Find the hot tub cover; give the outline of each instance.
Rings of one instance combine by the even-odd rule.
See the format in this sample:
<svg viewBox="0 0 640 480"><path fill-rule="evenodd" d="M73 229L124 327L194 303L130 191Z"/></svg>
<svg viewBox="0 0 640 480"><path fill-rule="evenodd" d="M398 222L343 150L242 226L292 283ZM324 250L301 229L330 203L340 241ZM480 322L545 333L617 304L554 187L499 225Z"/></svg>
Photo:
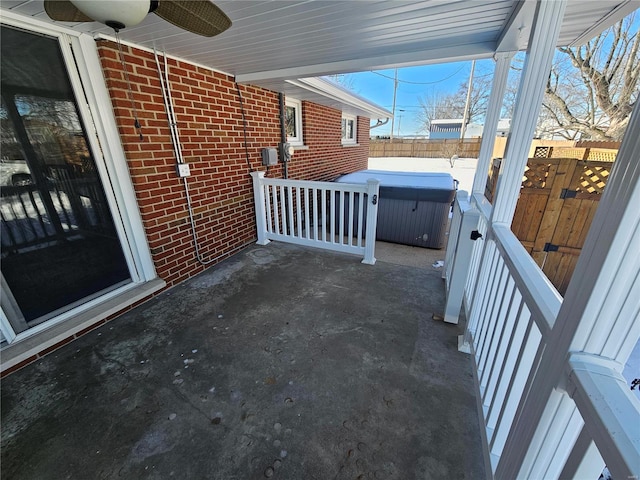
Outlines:
<svg viewBox="0 0 640 480"><path fill-rule="evenodd" d="M363 184L372 178L380 181L380 197L389 199L410 200L440 203L451 203L454 199L456 187L453 177L447 173L423 172L401 172L374 170L361 170L340 177L335 181L341 183L350 183Z"/></svg>

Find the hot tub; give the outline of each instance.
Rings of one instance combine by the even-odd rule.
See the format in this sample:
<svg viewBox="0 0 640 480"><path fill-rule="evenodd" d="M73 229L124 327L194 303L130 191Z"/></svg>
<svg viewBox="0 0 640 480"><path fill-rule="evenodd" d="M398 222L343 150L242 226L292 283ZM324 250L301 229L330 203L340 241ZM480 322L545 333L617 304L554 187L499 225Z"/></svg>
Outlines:
<svg viewBox="0 0 640 480"><path fill-rule="evenodd" d="M377 228L376 233L376 240L437 249L444 248L446 243L446 233L451 205L456 193L456 182L451 175L446 173L398 172L371 170L362 170L339 177L335 182L364 184L370 177L380 181ZM366 218L366 202L364 215Z"/></svg>

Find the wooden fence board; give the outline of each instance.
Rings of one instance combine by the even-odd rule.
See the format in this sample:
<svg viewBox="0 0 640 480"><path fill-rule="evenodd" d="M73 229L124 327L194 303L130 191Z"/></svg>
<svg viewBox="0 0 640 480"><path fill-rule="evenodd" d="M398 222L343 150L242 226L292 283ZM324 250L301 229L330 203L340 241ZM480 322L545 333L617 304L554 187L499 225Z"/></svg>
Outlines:
<svg viewBox="0 0 640 480"><path fill-rule="evenodd" d="M523 191L516 207L516 214L512 223L512 229L518 238L522 241L527 241L534 242L546 207L548 196L545 192L539 192L529 193Z"/></svg>
<svg viewBox="0 0 640 480"><path fill-rule="evenodd" d="M544 249L546 243L549 243L558 224L564 202L561 196L563 189L567 188L572 178L575 167L575 162L565 161L568 159L561 159L557 165L550 166L549 171L553 175L550 180L549 197L544 214L540 223L535 242L535 250L539 251Z"/></svg>
<svg viewBox="0 0 640 480"><path fill-rule="evenodd" d="M554 151L553 147L543 148L537 147L536 152L540 156L529 159L523 179L522 187L512 223L512 230L525 248L561 294L565 293L596 211L601 195L604 190L612 165L610 161L583 159L589 157L587 150L571 149L570 153L575 154L578 158L557 157L565 149L559 148ZM486 196L491 202L497 185L495 181L499 171L499 161L490 167L486 189Z"/></svg>
<svg viewBox="0 0 640 480"><path fill-rule="evenodd" d="M555 245L562 246L567 246L570 242L570 234L576 216L578 212L579 202L574 199L564 199L557 221L557 224L551 236L550 242Z"/></svg>
<svg viewBox="0 0 640 480"><path fill-rule="evenodd" d="M369 146L370 150L369 157L405 157L428 158L449 158L454 155L464 158L477 158L479 154L481 139L477 138L460 140L461 139L412 139L394 138L393 140L389 139L371 139Z"/></svg>

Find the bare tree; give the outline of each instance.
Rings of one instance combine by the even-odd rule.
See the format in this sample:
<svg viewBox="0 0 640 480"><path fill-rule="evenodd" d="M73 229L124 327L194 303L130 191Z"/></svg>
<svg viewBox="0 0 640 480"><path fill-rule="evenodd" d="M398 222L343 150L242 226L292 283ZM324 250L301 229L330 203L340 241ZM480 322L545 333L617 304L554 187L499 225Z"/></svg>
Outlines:
<svg viewBox="0 0 640 480"><path fill-rule="evenodd" d="M455 92L448 94L432 91L419 99L421 109L417 116L424 130L428 132L432 120L443 119L463 119L464 113L468 83L463 81ZM479 72L473 79L472 90L469 105L469 113L468 122L471 123L481 121L486 112L491 85L492 77L492 73L485 73Z"/></svg>
<svg viewBox="0 0 640 480"><path fill-rule="evenodd" d="M538 134L553 133L572 139L578 136L598 140L620 140L624 133L630 115L638 95L638 87L640 76L640 37L634 24L635 14L628 16L609 29L580 47L560 47L547 84Z"/></svg>
<svg viewBox="0 0 640 480"><path fill-rule="evenodd" d="M464 98L462 105L458 100L454 94L445 94L433 91L419 99L421 109L417 114L417 118L421 125L423 130L429 132L431 121L439 119L456 118L462 118L464 107Z"/></svg>
<svg viewBox="0 0 640 480"><path fill-rule="evenodd" d="M352 74L334 74L332 75L327 75L326 78L335 83L353 92L358 93L355 85L354 78Z"/></svg>

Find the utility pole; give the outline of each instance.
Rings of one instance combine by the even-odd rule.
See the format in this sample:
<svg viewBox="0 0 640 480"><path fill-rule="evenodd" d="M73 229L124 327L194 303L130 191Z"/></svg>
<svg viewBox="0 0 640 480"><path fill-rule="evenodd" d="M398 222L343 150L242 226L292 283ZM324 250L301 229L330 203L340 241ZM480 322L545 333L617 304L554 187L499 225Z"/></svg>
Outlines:
<svg viewBox="0 0 640 480"><path fill-rule="evenodd" d="M475 60L472 61L467 93L464 111L462 124L461 129L461 134L460 138L463 139L465 135L469 118L470 101L471 97L475 64Z"/></svg>
<svg viewBox="0 0 640 480"><path fill-rule="evenodd" d="M394 90L393 97L392 114L391 125L390 142L394 141L393 140L393 134L395 122L395 118L396 100L398 84L398 70L396 67L394 77Z"/></svg>
<svg viewBox="0 0 640 480"><path fill-rule="evenodd" d="M398 121L397 136L398 137L400 137L400 131L402 116L403 116L402 113L400 113ZM403 109L398 109L399 112L405 112L405 110Z"/></svg>

